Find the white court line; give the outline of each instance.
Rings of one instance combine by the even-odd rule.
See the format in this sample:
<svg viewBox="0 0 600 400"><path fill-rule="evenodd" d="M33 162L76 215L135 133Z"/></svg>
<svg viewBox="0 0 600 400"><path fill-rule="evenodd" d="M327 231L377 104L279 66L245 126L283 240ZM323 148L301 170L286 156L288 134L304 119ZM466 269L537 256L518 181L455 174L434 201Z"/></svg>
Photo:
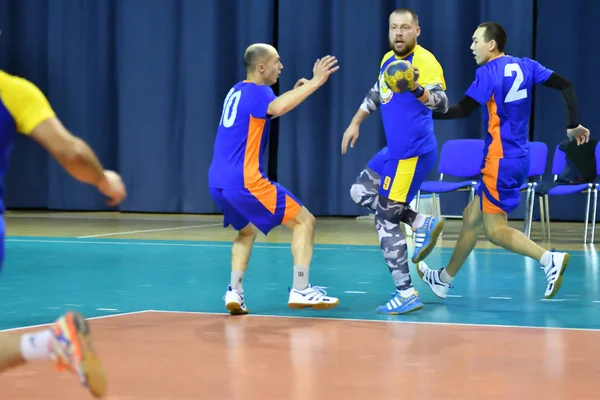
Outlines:
<svg viewBox="0 0 600 400"><path fill-rule="evenodd" d="M72 219L95 220L122 221L139 221L162 222L214 222L209 220L196 219L190 218L186 219L185 217L179 218L152 218L150 215L146 216L134 216L127 212L111 215L82 215L60 214L19 214L5 215L5 218L24 219ZM218 217L220 216L214 213L213 217Z"/></svg>
<svg viewBox="0 0 600 400"><path fill-rule="evenodd" d="M511 297L496 296L492 296L488 298L491 299L506 300L510 300L513 298Z"/></svg>
<svg viewBox="0 0 600 400"><path fill-rule="evenodd" d="M577 328L555 327L529 326L507 325L485 324L463 323L430 322L420 321L410 321L398 319L388 320L361 319L349 318L317 317L298 316L276 315L247 314L239 318L260 317L258 318L304 319L316 321L321 320L330 321L347 322L388 323L423 325L457 326L472 327L503 328L545 330L585 331L600 332L600 329L594 328ZM150 310L145 311L151 313L179 314L202 315L209 315L230 317L229 313L198 312L188 311L151 310Z"/></svg>
<svg viewBox="0 0 600 400"><path fill-rule="evenodd" d="M78 239L91 238L122 235L131 234L152 232L167 231L187 229L193 228L197 228L217 226L222 226L221 222L216 224L210 224L194 225L179 227L163 228L143 230L132 231L122 232L116 232L100 234L80 236L77 236Z"/></svg>
<svg viewBox="0 0 600 400"><path fill-rule="evenodd" d="M350 294L367 294L367 292L361 291L346 291L343 293Z"/></svg>
<svg viewBox="0 0 600 400"><path fill-rule="evenodd" d="M231 247L231 243L223 242L223 244L205 243L171 243L168 241L144 242L108 241L86 241L43 239L11 239L10 237L4 240L10 242L52 243L82 244L119 245L159 246L194 247ZM371 248L363 245L343 244L339 244L338 247L325 247L315 243L315 250L328 250L335 251L346 250L350 247L352 251L367 252L381 252L380 248ZM253 248L274 249L280 249L289 250L290 243L280 243L270 245L266 244L255 244ZM520 256L519 254L507 252L500 252L485 251L488 249L474 249L481 250L480 255L487 255ZM584 251L584 254L570 253L570 257L589 257L589 253ZM454 249L442 249L440 253L452 253ZM91 238L91 235L86 237L76 237L79 238ZM201 225L205 227L210 225ZM367 282L358 282L362 284ZM126 232L119 234L126 234Z"/></svg>
<svg viewBox="0 0 600 400"><path fill-rule="evenodd" d="M93 317L86 318L87 320L91 320L104 319L131 315L140 314L151 312L150 310L143 310L141 311L127 312L123 313L108 315ZM0 333L19 331L21 330L37 328L44 327L51 325L54 321L44 324L40 324L27 326L0 330Z"/></svg>

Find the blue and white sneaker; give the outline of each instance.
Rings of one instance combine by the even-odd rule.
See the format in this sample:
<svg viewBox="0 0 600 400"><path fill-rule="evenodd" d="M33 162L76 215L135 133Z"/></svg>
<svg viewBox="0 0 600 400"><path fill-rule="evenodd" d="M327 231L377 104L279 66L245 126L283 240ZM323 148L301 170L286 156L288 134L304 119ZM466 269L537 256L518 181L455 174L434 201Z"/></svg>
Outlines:
<svg viewBox="0 0 600 400"><path fill-rule="evenodd" d="M443 229L445 220L443 219L437 219L432 216L428 216L421 227L415 230L415 237L414 250L412 260L413 263L417 263L424 260L431 252L435 247L437 240Z"/></svg>
<svg viewBox="0 0 600 400"><path fill-rule="evenodd" d="M559 290L562 284L564 271L566 268L569 261L569 254L567 253L555 252L555 249L552 249L551 258L551 262L547 265L543 265L539 268L543 269L547 279L548 284L545 293L545 298L550 299L554 297Z"/></svg>
<svg viewBox="0 0 600 400"><path fill-rule="evenodd" d="M310 307L314 309L323 310L334 308L339 304L339 299L334 297L327 296L327 294L323 287L309 285L305 289L301 290L293 288L289 289L289 294L288 307L297 309Z"/></svg>
<svg viewBox="0 0 600 400"><path fill-rule="evenodd" d="M225 302L225 306L229 311L230 315L241 315L248 314L248 310L245 303L244 297L244 293L234 290L230 284L227 288L227 291L223 298Z"/></svg>
<svg viewBox="0 0 600 400"><path fill-rule="evenodd" d="M423 305L419 297L418 292L415 291L414 293L407 297L403 297L398 291L385 305L377 307L377 313L381 314L396 315L404 314L421 309Z"/></svg>
<svg viewBox="0 0 600 400"><path fill-rule="evenodd" d="M417 266L417 272L419 276L424 282L428 284L431 289L436 296L443 299L447 297L447 293L452 286L450 284L443 282L440 278L440 276L442 269L436 270L430 269L425 262L419 262Z"/></svg>

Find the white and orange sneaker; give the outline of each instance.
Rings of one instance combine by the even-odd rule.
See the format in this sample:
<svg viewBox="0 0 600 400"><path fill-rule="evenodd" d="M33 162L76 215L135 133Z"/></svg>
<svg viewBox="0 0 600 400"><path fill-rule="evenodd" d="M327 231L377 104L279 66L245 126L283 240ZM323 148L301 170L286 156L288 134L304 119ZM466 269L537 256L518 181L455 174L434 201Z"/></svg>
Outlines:
<svg viewBox="0 0 600 400"><path fill-rule="evenodd" d="M80 382L94 397L99 398L105 396L107 384L105 373L102 365L93 347L91 342L89 325L83 316L75 312L68 312L56 320L50 329L52 334L50 345L50 357L56 363L55 367L58 371L62 371L66 370L75 374L78 378Z"/></svg>

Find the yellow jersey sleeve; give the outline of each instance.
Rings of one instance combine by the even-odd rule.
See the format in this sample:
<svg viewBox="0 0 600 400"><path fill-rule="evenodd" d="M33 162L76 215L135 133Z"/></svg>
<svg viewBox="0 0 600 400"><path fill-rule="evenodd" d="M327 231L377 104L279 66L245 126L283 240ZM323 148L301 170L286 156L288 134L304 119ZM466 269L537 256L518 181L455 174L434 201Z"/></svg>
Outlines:
<svg viewBox="0 0 600 400"><path fill-rule="evenodd" d="M419 69L419 76L418 83L423 86L437 84L441 84L443 90L446 90L446 86L442 67L433 54L425 50L419 52L415 52L412 64Z"/></svg>
<svg viewBox="0 0 600 400"><path fill-rule="evenodd" d="M0 95L2 102L13 118L15 122L17 131L24 134L29 134L42 122L49 118L55 117L55 113L45 96L37 86L26 79L10 75L4 73L1 80L0 91Z"/></svg>
<svg viewBox="0 0 600 400"><path fill-rule="evenodd" d="M380 69L382 68L386 61L387 61L391 58L395 57L395 55L393 51L388 51L383 57L380 64Z"/></svg>

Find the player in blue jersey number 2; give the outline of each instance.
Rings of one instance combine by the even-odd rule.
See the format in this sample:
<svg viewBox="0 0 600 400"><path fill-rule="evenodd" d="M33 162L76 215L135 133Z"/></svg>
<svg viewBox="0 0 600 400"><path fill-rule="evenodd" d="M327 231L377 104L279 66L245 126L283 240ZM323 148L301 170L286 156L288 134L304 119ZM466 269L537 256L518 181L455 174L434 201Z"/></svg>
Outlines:
<svg viewBox="0 0 600 400"><path fill-rule="evenodd" d="M581 145L589 140L589 130L579 124L574 90L569 80L532 59L514 57L504 53L507 35L503 27L493 21L480 24L472 38L471 49L479 66L475 80L466 92L462 100L448 109L446 113L434 113L434 119L451 119L465 117L480 106L486 107L483 117L488 130L485 141L482 179L477 188L477 196L466 208L463 214L463 225L451 259L446 267L439 270L429 269L423 262L418 265L419 274L438 297L444 298L454 277L476 244L482 224L487 239L496 245L538 261L547 279L545 298L552 298L560 289L563 274L569 259L568 253L549 251L536 244L521 232L508 226L507 214L518 207L520 196L520 187L527 179L529 163L528 126L530 114L533 85L540 84L561 91L567 106L567 136Z"/></svg>

